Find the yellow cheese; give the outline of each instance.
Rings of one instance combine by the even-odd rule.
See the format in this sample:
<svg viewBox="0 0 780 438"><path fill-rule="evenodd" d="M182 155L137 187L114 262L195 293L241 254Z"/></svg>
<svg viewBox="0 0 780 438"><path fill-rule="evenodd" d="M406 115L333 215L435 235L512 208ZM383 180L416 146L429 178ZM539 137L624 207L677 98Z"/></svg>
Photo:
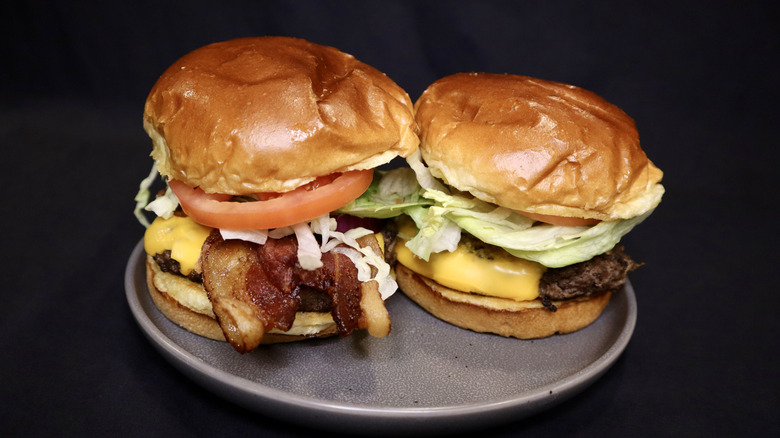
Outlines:
<svg viewBox="0 0 780 438"><path fill-rule="evenodd" d="M544 266L534 262L518 258L497 247L489 247L488 252L483 248L476 251L463 244L459 245L455 251L431 254L428 262L414 255L405 245L406 240L401 239L395 247L398 262L415 272L433 280L444 286L461 291L522 301L533 300L538 297L539 281L545 270ZM407 225L401 225L400 235L414 236L416 229L409 230Z"/></svg>
<svg viewBox="0 0 780 438"><path fill-rule="evenodd" d="M168 220L158 217L147 229L144 235L144 247L147 254L154 255L170 249L172 258L179 262L181 274L187 275L193 270L200 256L202 246L212 229L199 224L188 217L171 216Z"/></svg>

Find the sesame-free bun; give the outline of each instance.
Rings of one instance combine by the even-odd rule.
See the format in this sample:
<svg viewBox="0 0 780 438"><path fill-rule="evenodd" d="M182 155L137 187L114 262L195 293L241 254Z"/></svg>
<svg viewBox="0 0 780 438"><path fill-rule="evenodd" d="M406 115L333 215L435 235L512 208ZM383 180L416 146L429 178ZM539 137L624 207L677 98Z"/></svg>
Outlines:
<svg viewBox="0 0 780 438"><path fill-rule="evenodd" d="M372 168L390 161L397 156L405 157L416 149L419 142L412 104L408 94L383 73L334 48L288 37L252 37L216 43L194 50L177 61L162 74L147 97L144 113L144 127L154 142L153 156L161 174L201 188L206 192L239 195L261 192L286 192L311 181L317 177L337 172Z"/></svg>
<svg viewBox="0 0 780 438"><path fill-rule="evenodd" d="M509 74L461 73L440 79L429 86L415 103L416 117L421 129L421 155L433 174L458 190L469 192L480 199L513 209L538 214L606 220L631 218L650 210L659 203L664 190L660 183L663 174L647 157L641 148L634 121L620 109L591 92L571 85Z"/></svg>
<svg viewBox="0 0 780 438"><path fill-rule="evenodd" d="M475 331L522 339L532 339L573 332L586 327L598 318L610 300L612 290L599 295L562 301L551 301L558 308L554 313L545 308L539 299L527 301L518 301L463 292L446 287L428 278L415 273L401 264L396 264L395 269L397 281L404 294L437 318L459 327Z"/></svg>

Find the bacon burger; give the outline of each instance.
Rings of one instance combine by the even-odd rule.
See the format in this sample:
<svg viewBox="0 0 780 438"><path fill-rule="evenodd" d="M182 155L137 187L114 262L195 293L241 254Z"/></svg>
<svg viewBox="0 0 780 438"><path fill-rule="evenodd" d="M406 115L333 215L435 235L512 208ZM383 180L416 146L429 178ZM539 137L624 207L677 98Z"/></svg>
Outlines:
<svg viewBox="0 0 780 438"><path fill-rule="evenodd" d="M347 336L356 329L366 329L372 336L387 336L391 326L384 302L397 288L383 255L383 240L376 230L341 220L331 213L361 195L373 180L374 168L398 156L407 157L419 144L410 96L383 73L336 49L288 37L260 37L231 40L202 47L182 57L161 75L146 100L143 125L153 141L154 167L136 197L136 216L148 227L144 235L149 291L157 307L172 321L197 334L230 343L240 353L251 351L261 344L337 335ZM150 202L149 190L160 172L167 187ZM149 225L143 209L158 215Z"/></svg>
<svg viewBox="0 0 780 438"><path fill-rule="evenodd" d="M647 217L659 203L663 195L662 174L641 149L635 123L623 111L593 93L574 86L515 75L467 73L444 77L428 87L414 105L420 130L421 147L407 159L413 171L386 174L384 183L405 199L395 246L397 283L403 292L434 316L463 328L518 338L537 338L578 330L592 323L627 279L627 274L638 266L619 243L622 236ZM351 204L366 215L384 211L382 196L364 196Z"/></svg>

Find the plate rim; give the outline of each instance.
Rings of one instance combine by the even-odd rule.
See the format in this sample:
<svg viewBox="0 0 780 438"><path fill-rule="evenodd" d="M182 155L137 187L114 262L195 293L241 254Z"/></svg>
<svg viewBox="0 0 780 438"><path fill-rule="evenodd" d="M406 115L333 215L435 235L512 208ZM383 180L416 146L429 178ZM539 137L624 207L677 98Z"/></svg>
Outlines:
<svg viewBox="0 0 780 438"><path fill-rule="evenodd" d="M292 393L249 380L213 366L203 361L170 338L153 322L142 306L135 283L135 276L142 259L143 243L143 238L134 247L126 266L124 278L126 299L134 318L147 339L175 368L211 391L243 407L288 421L300 421L304 419L316 419L319 425L333 430L354 431L354 422L363 427L358 429L365 433L367 427L376 432L421 432L448 427L458 430L475 425L472 417L479 416L488 421L501 421L510 417L519 419L560 403L581 391L598 379L617 361L629 343L636 325L637 313L636 295L629 280L622 292L626 300L625 322L615 340L603 354L586 366L560 380L501 399L447 406L409 407L367 406L363 404L328 400ZM259 401L263 402L265 410L256 408ZM522 406L525 415L517 414Z"/></svg>

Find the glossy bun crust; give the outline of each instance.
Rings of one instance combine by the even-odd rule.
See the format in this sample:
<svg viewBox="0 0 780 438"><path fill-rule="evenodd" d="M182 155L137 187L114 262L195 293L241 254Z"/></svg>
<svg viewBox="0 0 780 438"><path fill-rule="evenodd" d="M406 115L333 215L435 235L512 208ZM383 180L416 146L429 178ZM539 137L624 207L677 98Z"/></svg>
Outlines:
<svg viewBox="0 0 780 438"><path fill-rule="evenodd" d="M524 301L515 301L510 299L491 297L463 292L448 288L428 278L419 275L398 263L395 268L398 283L404 294L434 316L456 326L478 332L482 332L523 339L532 339L573 332L586 327L598 318L610 300L611 291L596 296L553 302L558 308L554 313L543 306L540 300Z"/></svg>
<svg viewBox="0 0 780 438"><path fill-rule="evenodd" d="M144 114L144 126L154 142L153 156L161 173L212 193L240 194L289 191L318 177L336 172L372 168L415 150L419 142L411 101L406 92L381 72L336 49L289 37L257 37L231 40L202 47L182 57L162 74L147 98Z"/></svg>
<svg viewBox="0 0 780 438"><path fill-rule="evenodd" d="M479 73L463 73L442 78L431 85L415 104L416 115L421 131L421 154L432 173L451 186L489 202L517 210L541 214L609 220L630 218L656 207L663 193L662 173L647 157L641 148L634 121L620 109L591 92L574 86L521 76Z"/></svg>

